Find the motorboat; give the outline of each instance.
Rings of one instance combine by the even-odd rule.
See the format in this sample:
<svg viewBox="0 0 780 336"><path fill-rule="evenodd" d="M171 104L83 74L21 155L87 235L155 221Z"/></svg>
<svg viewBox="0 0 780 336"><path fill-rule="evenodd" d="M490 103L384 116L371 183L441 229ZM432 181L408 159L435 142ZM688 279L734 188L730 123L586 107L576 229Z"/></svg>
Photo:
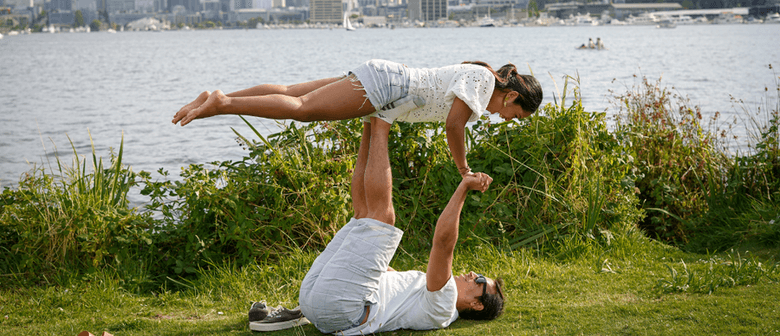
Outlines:
<svg viewBox="0 0 780 336"><path fill-rule="evenodd" d="M613 18L609 20L608 24L611 25L618 25L622 26L627 24L627 23L618 19L614 18Z"/></svg>
<svg viewBox="0 0 780 336"><path fill-rule="evenodd" d="M657 28L668 28L666 29L672 28L676 28L676 23L670 18L664 18L660 20L658 26L657 24Z"/></svg>
<svg viewBox="0 0 780 336"><path fill-rule="evenodd" d="M593 26L598 25L598 22L591 17L589 13L585 14L579 14L576 16L570 15L569 21L568 19L567 21L567 25L578 26Z"/></svg>
<svg viewBox="0 0 780 336"><path fill-rule="evenodd" d="M695 24L695 20L690 16L688 15L673 15L669 17L676 25L684 25Z"/></svg>
<svg viewBox="0 0 780 336"><path fill-rule="evenodd" d="M713 23L716 24L740 24L744 21L740 15L736 15L733 13L726 12L722 12L719 16L714 19Z"/></svg>
<svg viewBox="0 0 780 336"><path fill-rule="evenodd" d="M764 21L764 23L780 23L780 14L776 13L772 13L767 15Z"/></svg>
<svg viewBox="0 0 780 336"><path fill-rule="evenodd" d="M626 20L627 25L657 25L659 21L657 17L650 13L643 13L638 16L629 16Z"/></svg>

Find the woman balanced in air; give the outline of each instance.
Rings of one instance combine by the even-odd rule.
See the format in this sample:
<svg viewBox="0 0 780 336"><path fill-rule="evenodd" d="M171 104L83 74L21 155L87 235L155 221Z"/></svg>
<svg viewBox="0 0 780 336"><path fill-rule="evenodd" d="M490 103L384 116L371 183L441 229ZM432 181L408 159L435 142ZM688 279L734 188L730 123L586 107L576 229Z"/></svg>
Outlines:
<svg viewBox="0 0 780 336"><path fill-rule="evenodd" d="M193 120L224 114L248 115L274 119L291 119L301 121L317 121L340 120L362 117L374 116L390 124L395 120L409 122L445 122L447 138L454 162L462 176L471 173L465 158L464 131L467 122L477 120L485 110L493 114L497 113L505 120L525 118L534 113L541 103L543 94L540 84L533 76L518 74L516 67L510 63L495 71L485 62L471 62L431 69L409 68L402 64L381 60L370 60L357 67L346 76L322 79L293 85L264 84L225 95L219 90L201 93L195 100L181 108L171 122L186 125Z"/></svg>

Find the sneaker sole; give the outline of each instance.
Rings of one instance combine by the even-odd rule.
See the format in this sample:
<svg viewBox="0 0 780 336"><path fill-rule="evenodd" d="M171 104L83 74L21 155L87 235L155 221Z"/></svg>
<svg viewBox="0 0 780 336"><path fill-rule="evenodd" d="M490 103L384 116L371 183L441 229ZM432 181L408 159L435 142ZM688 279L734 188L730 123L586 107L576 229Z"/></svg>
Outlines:
<svg viewBox="0 0 780 336"><path fill-rule="evenodd" d="M275 331L280 330L287 329L298 326L302 326L311 323L308 319L304 317L292 320L273 323L250 322L249 325L250 330L257 331Z"/></svg>

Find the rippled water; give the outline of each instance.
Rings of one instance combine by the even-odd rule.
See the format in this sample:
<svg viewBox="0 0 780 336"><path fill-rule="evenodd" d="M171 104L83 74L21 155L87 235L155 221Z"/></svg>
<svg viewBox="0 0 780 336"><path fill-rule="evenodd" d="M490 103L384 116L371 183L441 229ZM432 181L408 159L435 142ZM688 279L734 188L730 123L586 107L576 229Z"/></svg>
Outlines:
<svg viewBox="0 0 780 336"><path fill-rule="evenodd" d="M201 91L219 89L228 92L263 83L288 84L338 75L373 57L399 61L413 67L433 67L480 59L496 66L512 61L522 70L531 68L542 83L546 101L552 101L555 79L561 88L563 75L579 75L586 109L602 111L610 107L609 90L621 92L634 83L634 73L656 79L663 76L664 83L687 95L707 113L734 111L728 95L744 100L749 106L762 100L764 87L775 88L776 76L767 64L780 65L780 25L705 25L662 29L646 26L624 27L574 27L415 29L367 29L354 32L339 30L246 30L143 33L40 34L5 37L0 42L0 186L13 185L30 164L52 160L55 144L61 156L70 152L69 136L80 154L90 153L90 132L100 155L107 157L109 147L118 148L123 133L125 144L125 162L137 170L153 171L162 167L176 175L187 164L240 158L244 153L236 144L231 127L249 133L237 116L225 116L197 121L183 128L170 124L172 115ZM601 37L610 50L598 51L574 49L589 38ZM276 130L276 123L257 119L253 124L267 133Z"/></svg>

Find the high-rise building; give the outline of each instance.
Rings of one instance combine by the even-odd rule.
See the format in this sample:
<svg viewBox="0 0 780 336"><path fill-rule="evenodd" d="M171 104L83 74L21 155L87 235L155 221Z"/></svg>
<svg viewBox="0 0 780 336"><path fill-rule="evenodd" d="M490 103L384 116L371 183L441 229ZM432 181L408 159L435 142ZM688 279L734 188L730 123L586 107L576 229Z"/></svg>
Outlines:
<svg viewBox="0 0 780 336"><path fill-rule="evenodd" d="M235 0L231 2L232 6L230 9L232 10L245 9L252 8L252 0Z"/></svg>
<svg viewBox="0 0 780 336"><path fill-rule="evenodd" d="M187 12L198 12L202 10L202 8L199 0L168 0L168 11L173 12L174 7L179 6L183 6Z"/></svg>
<svg viewBox="0 0 780 336"><path fill-rule="evenodd" d="M106 0L106 4L107 8L106 9L109 13L122 12L126 12L135 10L135 0Z"/></svg>
<svg viewBox="0 0 780 336"><path fill-rule="evenodd" d="M409 0L408 3L409 17L411 20L430 21L434 21L447 18L447 0Z"/></svg>
<svg viewBox="0 0 780 336"><path fill-rule="evenodd" d="M310 22L333 23L341 23L343 14L342 0L310 0Z"/></svg>
<svg viewBox="0 0 780 336"><path fill-rule="evenodd" d="M68 11L72 10L72 4L71 0L50 0L52 1L48 2L47 10L62 11Z"/></svg>

